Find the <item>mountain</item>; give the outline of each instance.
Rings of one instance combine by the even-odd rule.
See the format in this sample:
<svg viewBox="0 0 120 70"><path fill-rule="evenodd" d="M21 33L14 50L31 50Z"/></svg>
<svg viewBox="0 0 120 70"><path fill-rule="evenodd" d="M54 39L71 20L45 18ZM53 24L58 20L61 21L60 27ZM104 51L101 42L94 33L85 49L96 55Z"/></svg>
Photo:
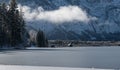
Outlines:
<svg viewBox="0 0 120 70"><path fill-rule="evenodd" d="M18 3L22 5L23 8L28 9L23 12L27 15L34 15L34 17L33 16L25 17L28 18L31 20L33 19L33 21L25 21L27 22L27 26L31 26L34 28L43 30L46 34L46 35L49 39L53 39L58 40L58 39L67 40L120 40L120 36L119 38L120 32L120 4L120 0L18 0ZM61 13L62 12L66 14L64 15L66 16L62 15L64 17L60 17ZM76 12L78 15L82 13L82 16L77 16L77 19L76 16ZM41 19L35 20L34 19L34 18L36 19L35 15ZM42 17L43 20L40 20L42 19L37 15L42 15L43 19ZM37 10L40 11L39 13L35 14ZM25 13L26 11L29 11L29 14L27 13ZM53 14L52 17L48 14ZM88 21L83 19L82 18L88 19ZM66 12L63 12L63 11L60 10L64 10ZM55 19L58 20L56 23ZM67 10L68 14L66 13ZM69 18L72 17L73 15L73 18ZM0 0L2 2L4 1ZM70 13L71 11L73 13ZM57 13L57 15L55 15L56 13ZM40 13L42 12L43 14ZM32 19L30 18L33 17ZM45 21L48 20L50 21ZM5 0L7 1L9 0ZM56 12L60 12L58 13ZM66 17L67 15L67 19ZM70 9L70 12L69 11ZM59 14L60 13L60 16ZM69 19L71 20L68 20ZM64 21L66 22L63 22ZM88 22L85 22L86 21Z"/></svg>

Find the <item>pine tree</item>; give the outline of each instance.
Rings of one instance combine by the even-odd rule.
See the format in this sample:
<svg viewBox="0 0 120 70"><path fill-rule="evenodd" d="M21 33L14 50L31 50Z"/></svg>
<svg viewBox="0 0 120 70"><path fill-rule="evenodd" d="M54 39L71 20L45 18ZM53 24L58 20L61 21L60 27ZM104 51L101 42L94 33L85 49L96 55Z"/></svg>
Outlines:
<svg viewBox="0 0 120 70"><path fill-rule="evenodd" d="M6 3L2 3L1 8L3 11L7 11L7 8Z"/></svg>
<svg viewBox="0 0 120 70"><path fill-rule="evenodd" d="M2 3L0 6L0 45L3 45L8 44L12 46L16 46L26 41L25 40L25 38L24 40L26 31L25 28L25 24L24 20L22 16L23 16L21 11L20 13L19 10L17 8L17 4L16 0L12 0L10 1L9 10L7 7L5 3Z"/></svg>
<svg viewBox="0 0 120 70"><path fill-rule="evenodd" d="M10 3L10 7L8 13L9 18L9 22L10 28L9 28L11 33L10 38L10 40L11 46L15 46L22 43L23 39L22 39L24 34L22 34L26 32L24 32L25 30L25 23L22 17L22 15L20 15L20 13L17 8L17 5L16 0L11 0Z"/></svg>
<svg viewBox="0 0 120 70"><path fill-rule="evenodd" d="M36 41L38 47L46 47L46 39L44 34L43 31L39 30L37 34Z"/></svg>
<svg viewBox="0 0 120 70"><path fill-rule="evenodd" d="M17 3L16 0L11 0L10 3L10 10L15 11L16 11L17 7Z"/></svg>
<svg viewBox="0 0 120 70"><path fill-rule="evenodd" d="M7 9L7 7L5 3L2 3L0 7L0 44L1 46L5 44L6 44L6 37L8 36L6 36L4 28L6 23L5 20Z"/></svg>
<svg viewBox="0 0 120 70"><path fill-rule="evenodd" d="M0 46L2 46L2 22L1 13L0 16ZM1 10L1 3L0 5L0 12Z"/></svg>

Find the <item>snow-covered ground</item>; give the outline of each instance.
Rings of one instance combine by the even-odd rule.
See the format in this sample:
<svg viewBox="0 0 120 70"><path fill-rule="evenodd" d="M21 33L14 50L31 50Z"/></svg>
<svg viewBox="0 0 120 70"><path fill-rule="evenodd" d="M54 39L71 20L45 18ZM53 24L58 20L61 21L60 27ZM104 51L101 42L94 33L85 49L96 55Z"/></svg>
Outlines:
<svg viewBox="0 0 120 70"><path fill-rule="evenodd" d="M98 69L90 68L92 69L88 68L72 68L58 67L45 67L39 66L41 67L37 66L23 66L9 65L0 65L0 70L113 70L111 69Z"/></svg>
<svg viewBox="0 0 120 70"><path fill-rule="evenodd" d="M95 68L95 69L98 68L98 69L120 69L120 56L119 53L120 53L120 48L116 46L116 47L83 47L83 48L81 47L68 48L67 46L66 48L33 48L32 47L28 49L25 49L25 50L0 50L0 65L2 65L5 68L9 67L9 66L6 67L4 66L3 65L18 65L19 68L19 65L22 65L22 66L20 66L20 67L22 67L22 68L29 68L29 66L40 66L41 67L41 66L45 66L46 69L47 67L67 67L67 68L90 68L91 69L91 68ZM34 70L38 70L33 68ZM25 66L25 67L22 67L22 66ZM11 69L11 70L14 70L14 69ZM27 65L28 67L26 67ZM2 68L1 66L0 68ZM8 68L10 70L10 68ZM0 69L0 70L2 70L2 69ZM65 68L64 70L66 70ZM36 67L39 68L39 67ZM70 69L67 69L70 70ZM13 67L14 68L14 66ZM11 66L10 66L11 67ZM16 66L15 67L16 67ZM32 68L31 68L32 69ZM7 69L6 69L7 70ZM21 69L22 70L22 69ZM26 69L27 70L27 69ZM41 69L40 69L41 70ZM51 69L52 70L52 69Z"/></svg>

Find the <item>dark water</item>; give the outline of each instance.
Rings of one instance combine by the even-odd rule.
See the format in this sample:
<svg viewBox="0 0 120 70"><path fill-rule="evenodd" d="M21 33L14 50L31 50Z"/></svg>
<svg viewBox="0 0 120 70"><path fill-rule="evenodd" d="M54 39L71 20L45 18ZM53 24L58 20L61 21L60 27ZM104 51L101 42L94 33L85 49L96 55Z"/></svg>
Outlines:
<svg viewBox="0 0 120 70"><path fill-rule="evenodd" d="M43 49L26 50L21 50L5 51L1 51L0 54L0 64L15 65L22 65L39 66L48 66L65 67L76 67L80 68L78 67L87 68L102 68L117 69L119 68L120 70L120 48L118 47L103 47L99 48L91 47L87 48L83 47L84 48L67 48L47 49L41 48Z"/></svg>

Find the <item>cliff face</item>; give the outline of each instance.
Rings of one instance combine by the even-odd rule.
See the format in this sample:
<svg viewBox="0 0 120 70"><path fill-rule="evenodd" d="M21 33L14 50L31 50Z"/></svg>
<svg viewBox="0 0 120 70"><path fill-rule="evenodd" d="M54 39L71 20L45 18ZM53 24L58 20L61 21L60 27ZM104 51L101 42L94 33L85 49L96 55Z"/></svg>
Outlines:
<svg viewBox="0 0 120 70"><path fill-rule="evenodd" d="M72 39L89 40L120 40L119 38L120 30L120 4L119 6L120 1L118 0L18 0L18 2L25 6L31 7L30 8L35 10L36 7L41 7L44 11L42 12L49 11L55 11L60 9L60 7L66 7L73 6L78 7L87 13L87 15L90 19L90 17L94 17L97 19L95 20L91 20L86 23L86 22L77 21L77 20L72 21L68 22L63 22L57 25L52 23L53 22L45 21L36 21L28 22L27 25L30 26L35 27L33 28L39 29L39 28L45 31L49 39ZM72 9L74 9L73 7ZM80 18L79 16L78 18Z"/></svg>

